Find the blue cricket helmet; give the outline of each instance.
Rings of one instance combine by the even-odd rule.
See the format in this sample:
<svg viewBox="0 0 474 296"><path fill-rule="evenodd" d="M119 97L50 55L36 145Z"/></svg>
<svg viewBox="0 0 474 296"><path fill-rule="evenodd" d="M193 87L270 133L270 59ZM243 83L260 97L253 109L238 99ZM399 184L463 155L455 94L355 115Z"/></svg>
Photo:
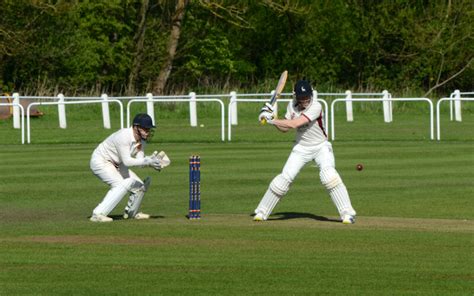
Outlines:
<svg viewBox="0 0 474 296"><path fill-rule="evenodd" d="M308 97L312 97L313 93L313 90L311 85L309 81L302 79L304 80L301 80L297 81L294 87L294 93L295 97L297 100L301 98Z"/></svg>
<svg viewBox="0 0 474 296"><path fill-rule="evenodd" d="M156 127L153 123L153 121L151 117L148 114L144 113L140 113L136 115L133 120L133 126L139 126L145 128L151 129Z"/></svg>

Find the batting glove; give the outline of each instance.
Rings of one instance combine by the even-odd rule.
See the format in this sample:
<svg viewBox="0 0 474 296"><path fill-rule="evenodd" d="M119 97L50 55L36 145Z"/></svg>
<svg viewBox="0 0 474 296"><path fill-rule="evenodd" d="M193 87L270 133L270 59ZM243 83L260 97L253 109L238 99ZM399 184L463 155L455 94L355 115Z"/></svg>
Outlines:
<svg viewBox="0 0 474 296"><path fill-rule="evenodd" d="M264 118L267 122L271 122L274 118L274 116L272 112L264 111L261 113L260 114L258 118L260 123Z"/></svg>
<svg viewBox="0 0 474 296"><path fill-rule="evenodd" d="M266 112L273 113L274 113L275 109L274 110L274 106L271 105L271 104L267 102L261 109L260 113Z"/></svg>

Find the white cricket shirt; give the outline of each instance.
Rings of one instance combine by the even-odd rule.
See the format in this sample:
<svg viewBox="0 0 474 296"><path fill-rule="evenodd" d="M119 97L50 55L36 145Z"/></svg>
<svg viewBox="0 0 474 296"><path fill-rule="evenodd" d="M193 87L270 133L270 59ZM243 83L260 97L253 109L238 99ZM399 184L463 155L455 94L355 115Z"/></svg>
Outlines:
<svg viewBox="0 0 474 296"><path fill-rule="evenodd" d="M306 117L309 121L308 123L298 128L297 127L296 140L296 144L300 144L304 146L313 146L321 143L327 140L327 136L326 131L324 125L322 107L320 103L314 99L312 99L310 104L304 111L299 111L297 106L295 98L293 101L289 102L285 116L285 118L290 120L302 116Z"/></svg>
<svg viewBox="0 0 474 296"><path fill-rule="evenodd" d="M138 141L135 138L133 132L133 128L122 128L108 137L93 151L92 157L100 158L101 160L113 163L117 167L123 163L126 167L135 166L140 166L144 165L144 148L146 143L144 140Z"/></svg>

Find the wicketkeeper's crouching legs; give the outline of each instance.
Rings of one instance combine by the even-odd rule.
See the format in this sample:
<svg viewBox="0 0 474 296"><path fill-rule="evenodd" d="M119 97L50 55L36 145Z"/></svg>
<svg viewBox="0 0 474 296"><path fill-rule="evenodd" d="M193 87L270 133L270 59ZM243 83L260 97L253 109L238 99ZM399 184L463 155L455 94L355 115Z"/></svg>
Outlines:
<svg viewBox="0 0 474 296"><path fill-rule="evenodd" d="M91 220L101 222L112 221L111 217L108 219L103 218L110 214L126 194L130 192L130 197L126 209L126 218L137 218L138 211L144 195L149 185L150 181L149 177L145 180L145 184L138 180L130 177L131 178L126 178L113 186L108 192L100 204L93 210L93 214Z"/></svg>
<svg viewBox="0 0 474 296"><path fill-rule="evenodd" d="M269 216L277 204L284 195L288 192L291 182L284 177L283 174L280 174L274 178L270 184L262 199L259 204L255 210L255 214L254 220L259 221L267 220Z"/></svg>
<svg viewBox="0 0 474 296"><path fill-rule="evenodd" d="M351 204L347 189L342 180L337 172L334 167L323 167L320 172L320 178L322 183L327 189L329 194L339 213L343 223L347 224L351 224L355 222L355 217L356 213Z"/></svg>

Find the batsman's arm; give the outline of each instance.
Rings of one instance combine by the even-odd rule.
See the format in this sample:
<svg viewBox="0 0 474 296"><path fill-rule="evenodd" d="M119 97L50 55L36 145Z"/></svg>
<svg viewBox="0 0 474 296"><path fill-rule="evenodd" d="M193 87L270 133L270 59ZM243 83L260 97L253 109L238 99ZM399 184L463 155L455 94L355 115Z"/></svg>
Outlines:
<svg viewBox="0 0 474 296"><path fill-rule="evenodd" d="M273 125L279 130L283 132L286 132L292 129L295 129L306 124L310 121L306 116L301 116L294 119L276 119L271 121L272 126Z"/></svg>

